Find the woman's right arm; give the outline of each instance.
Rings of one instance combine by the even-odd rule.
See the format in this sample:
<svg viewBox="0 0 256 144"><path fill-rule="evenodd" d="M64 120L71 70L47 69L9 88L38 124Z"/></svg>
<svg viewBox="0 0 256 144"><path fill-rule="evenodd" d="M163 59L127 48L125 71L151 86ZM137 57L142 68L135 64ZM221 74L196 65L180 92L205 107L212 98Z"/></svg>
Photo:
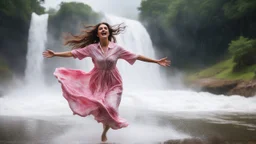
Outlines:
<svg viewBox="0 0 256 144"><path fill-rule="evenodd" d="M55 56L60 57L73 57L73 53L72 55L71 51L61 52L55 52L51 50L47 50L43 52L43 56L47 58L51 58Z"/></svg>

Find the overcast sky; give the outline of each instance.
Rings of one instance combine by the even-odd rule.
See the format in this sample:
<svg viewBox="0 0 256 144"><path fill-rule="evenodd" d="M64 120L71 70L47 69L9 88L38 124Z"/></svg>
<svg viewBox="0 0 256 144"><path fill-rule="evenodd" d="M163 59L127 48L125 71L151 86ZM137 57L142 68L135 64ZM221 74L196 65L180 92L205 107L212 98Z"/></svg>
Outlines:
<svg viewBox="0 0 256 144"><path fill-rule="evenodd" d="M43 4L47 9L50 7L54 8L58 8L58 6L62 1L65 2L69 2L73 1L86 3L87 4L91 6L94 10L98 12L102 12L110 14L119 15L117 16L133 17L131 18L137 17L138 13L138 11L137 9L140 5L141 0L45 0L45 4Z"/></svg>

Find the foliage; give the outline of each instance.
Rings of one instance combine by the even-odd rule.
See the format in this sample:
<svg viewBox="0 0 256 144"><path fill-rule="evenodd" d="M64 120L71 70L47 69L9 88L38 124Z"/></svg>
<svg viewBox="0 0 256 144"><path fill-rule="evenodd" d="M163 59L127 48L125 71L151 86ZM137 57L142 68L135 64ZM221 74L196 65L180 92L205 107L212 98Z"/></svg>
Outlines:
<svg viewBox="0 0 256 144"><path fill-rule="evenodd" d="M186 17L185 21L191 17L194 18L201 19L205 18L206 19L217 19L219 15L215 15L221 10L221 7L225 1L226 0L197 0L193 1L183 0L142 0L140 8L139 6L140 13L140 17L142 20L147 19L151 19L149 20L155 19L161 17L166 23L167 24L172 25L176 19L180 16L182 17Z"/></svg>
<svg viewBox="0 0 256 144"><path fill-rule="evenodd" d="M44 8L40 5L41 1L35 0L3 0L1 1L0 2L0 12L1 12L8 16L14 17L18 17L26 21L29 21L30 19L31 13L34 12L38 14L40 14L44 13Z"/></svg>
<svg viewBox="0 0 256 144"><path fill-rule="evenodd" d="M231 19L237 19L243 17L243 16L251 13L256 10L256 1L254 0L231 0L226 3L225 4L223 7L225 16L226 16Z"/></svg>
<svg viewBox="0 0 256 144"><path fill-rule="evenodd" d="M142 0L141 5L138 9L141 11L140 15L142 19L156 20L160 17L161 18L165 18L165 14L168 10L169 1L171 0L151 0L150 2L146 0Z"/></svg>
<svg viewBox="0 0 256 144"><path fill-rule="evenodd" d="M251 40L242 36L239 39L231 41L231 43L229 45L229 51L234 57L234 61L236 64L235 68L234 66L234 71L238 70L244 67L245 66L256 64L256 56L255 58L256 52L256 40Z"/></svg>
<svg viewBox="0 0 256 144"><path fill-rule="evenodd" d="M69 22L72 21L79 21L77 20L85 21L89 21L93 19L97 19L98 18L98 14L92 10L92 8L90 6L83 3L73 2L68 3L62 2L60 6L60 9L50 18L54 19L61 20L57 22L60 22L68 20Z"/></svg>
<svg viewBox="0 0 256 144"><path fill-rule="evenodd" d="M252 38L256 37L256 0L143 0L139 9L140 11L140 19L144 22L154 44L162 54L172 58L172 65L180 69L184 69L187 67L204 67L214 63L223 57L227 54L230 41L235 39L241 35L247 37Z"/></svg>
<svg viewBox="0 0 256 144"><path fill-rule="evenodd" d="M78 25L84 24L88 24L95 23L95 21L99 18L99 14L93 11L91 7L90 6L83 3L74 2L66 3L62 2L60 6L60 8L57 12L53 10L50 11L51 13L49 20L49 24L50 30L55 36L56 37L60 37L61 33L66 32L76 32L77 30Z"/></svg>
<svg viewBox="0 0 256 144"><path fill-rule="evenodd" d="M80 3L74 2L66 3L62 2L60 6L60 10L58 11L57 15L67 16L74 15L72 16L83 17L96 16L96 14L89 5L83 4L85 3Z"/></svg>

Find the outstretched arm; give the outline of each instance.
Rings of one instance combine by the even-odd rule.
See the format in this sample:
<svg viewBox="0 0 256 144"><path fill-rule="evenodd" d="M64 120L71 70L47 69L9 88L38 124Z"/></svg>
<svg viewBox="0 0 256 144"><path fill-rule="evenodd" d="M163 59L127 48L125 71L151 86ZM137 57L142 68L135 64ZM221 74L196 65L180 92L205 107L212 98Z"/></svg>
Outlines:
<svg viewBox="0 0 256 144"><path fill-rule="evenodd" d="M43 56L47 58L50 58L55 56L62 57L72 57L73 56L71 52L72 51L60 52L55 52L51 50L47 50L43 52Z"/></svg>
<svg viewBox="0 0 256 144"><path fill-rule="evenodd" d="M156 63L162 66L170 66L171 62L172 61L167 60L167 57L157 60L151 59L141 55L140 54L137 58L137 60L144 61L145 62Z"/></svg>

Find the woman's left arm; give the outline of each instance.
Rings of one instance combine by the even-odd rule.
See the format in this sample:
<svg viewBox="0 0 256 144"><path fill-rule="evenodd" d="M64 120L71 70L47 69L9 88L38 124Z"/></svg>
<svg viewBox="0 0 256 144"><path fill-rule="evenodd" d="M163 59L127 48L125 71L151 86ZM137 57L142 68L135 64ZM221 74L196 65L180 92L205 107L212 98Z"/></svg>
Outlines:
<svg viewBox="0 0 256 144"><path fill-rule="evenodd" d="M162 66L170 66L171 63L168 59L167 61L167 57L157 60L154 60L141 55L138 55L126 50L121 47L120 47L119 51L118 55L119 53L119 58L123 59L130 63L131 64L135 64L133 63L137 60L143 61L145 62L156 63Z"/></svg>
<svg viewBox="0 0 256 144"><path fill-rule="evenodd" d="M151 59L141 55L138 55L137 60L144 61L145 62L156 63L162 66L170 66L171 62L170 60L167 60L167 57L157 60Z"/></svg>

